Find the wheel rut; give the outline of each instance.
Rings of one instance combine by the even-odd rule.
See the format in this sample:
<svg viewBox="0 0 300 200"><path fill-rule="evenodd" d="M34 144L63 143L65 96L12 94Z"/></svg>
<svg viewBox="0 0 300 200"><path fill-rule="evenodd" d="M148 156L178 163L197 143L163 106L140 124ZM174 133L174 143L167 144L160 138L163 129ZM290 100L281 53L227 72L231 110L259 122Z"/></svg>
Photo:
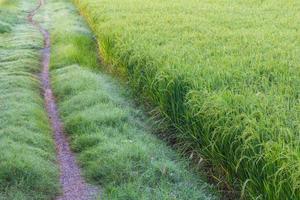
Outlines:
<svg viewBox="0 0 300 200"><path fill-rule="evenodd" d="M59 164L60 170L60 182L62 189L63 194L55 199L60 200L88 200L95 199L99 193L96 187L87 184L81 175L80 167L77 165L75 157L70 148L68 140L64 133L62 123L60 119L57 107L51 86L51 82L49 70L51 51L51 44L50 35L48 31L41 25L33 19L38 10L45 4L45 0L39 0L36 8L29 13L28 17L28 21L33 25L40 31L43 36L44 40L44 46L42 50L42 69L40 77L45 106L48 114L49 120L51 125L56 146L57 158Z"/></svg>

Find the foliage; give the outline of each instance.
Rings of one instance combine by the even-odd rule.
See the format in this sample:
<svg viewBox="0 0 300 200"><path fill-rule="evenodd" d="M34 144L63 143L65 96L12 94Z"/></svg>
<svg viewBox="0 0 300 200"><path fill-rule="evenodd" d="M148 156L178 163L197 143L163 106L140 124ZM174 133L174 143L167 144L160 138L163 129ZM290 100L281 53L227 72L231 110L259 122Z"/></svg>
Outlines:
<svg viewBox="0 0 300 200"><path fill-rule="evenodd" d="M12 29L0 35L0 153L0 199L32 200L39 199L51 199L55 197L58 191L58 171L55 158L55 151L47 116L44 107L43 101L40 94L40 83L37 75L40 67L40 52L37 50L41 48L42 43L42 39L39 32L26 21L26 13L22 10L30 10L33 4L27 2L11 1L9 7L1 6L0 11L1 19Z"/></svg>
<svg viewBox="0 0 300 200"><path fill-rule="evenodd" d="M93 183L100 185L103 190L103 198L111 200L116 199L134 199L138 200L147 199L187 199L218 199L208 184L204 182L202 177L188 167L188 162L182 159L172 150L150 133L149 129L141 119L147 120L124 96L126 90L104 75L96 71L97 63L97 50L91 34L72 4L55 0L50 0L44 9L52 18L44 25L51 24L49 29L52 36L52 55L51 66L54 90L66 132L70 137L72 148L76 153L79 162L87 178ZM63 22L59 20L62 15L65 19Z"/></svg>
<svg viewBox="0 0 300 200"><path fill-rule="evenodd" d="M300 142L299 138L300 110L300 83L299 52L300 42L299 37L300 1L272 0L245 0L241 1L221 0L121 0L73 0L96 34L101 54L110 71L127 76L129 83L141 100L152 103L178 130L174 134L183 150L196 152L207 159L224 174L232 185L237 181L237 187L244 198L269 200L300 199Z"/></svg>

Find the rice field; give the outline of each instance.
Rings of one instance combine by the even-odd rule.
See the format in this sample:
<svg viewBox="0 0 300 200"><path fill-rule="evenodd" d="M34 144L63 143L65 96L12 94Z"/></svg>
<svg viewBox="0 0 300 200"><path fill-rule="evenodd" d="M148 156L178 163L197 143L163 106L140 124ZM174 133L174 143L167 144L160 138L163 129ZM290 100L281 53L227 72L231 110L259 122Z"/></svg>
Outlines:
<svg viewBox="0 0 300 200"><path fill-rule="evenodd" d="M66 136L66 146L70 145L81 179L97 189L97 198L113 200L215 200L219 199L300 200L300 23L300 2L292 0L129 0L0 0L0 200L18 200L59 199L64 193L62 165L58 152L53 121L49 113L40 74L45 58L44 51L49 51L50 61L50 92L54 94L54 105L58 107L57 117L63 129L61 134ZM39 25L50 32L51 45L47 47L44 36L39 30ZM26 16L40 3L41 8L37 9L33 19L37 26L31 25Z"/></svg>
<svg viewBox="0 0 300 200"><path fill-rule="evenodd" d="M233 191L238 191L240 198L268 200L300 199L300 61L299 57L300 49L299 26L300 14L300 2L293 0L239 0L235 1L227 0L163 0L88 0L84 1L72 0L86 19L96 36L101 56L107 71L126 79L140 101L151 105L155 113L159 112L162 121L167 121L172 128L170 136L174 138L182 151L191 155L196 155L208 161L214 168L216 181L225 181Z"/></svg>

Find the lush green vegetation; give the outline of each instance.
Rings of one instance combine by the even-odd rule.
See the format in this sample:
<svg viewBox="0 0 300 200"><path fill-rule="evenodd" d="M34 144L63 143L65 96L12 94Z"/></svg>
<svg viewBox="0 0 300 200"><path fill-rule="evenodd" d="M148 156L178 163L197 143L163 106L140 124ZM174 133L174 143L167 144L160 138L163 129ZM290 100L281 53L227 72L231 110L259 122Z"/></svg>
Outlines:
<svg viewBox="0 0 300 200"><path fill-rule="evenodd" d="M76 152L78 160L88 180L95 184L99 184L103 190L103 199L115 200L126 199L136 200L149 199L178 199L182 200L199 199L217 199L209 185L203 181L199 174L190 172L188 163L180 158L177 154L149 132L149 128L141 120L142 113L134 108L129 101L128 103L123 95L126 91L118 86L113 80L93 70L97 65L97 49L91 34L71 3L54 0L49 0L41 13L51 16L48 21L44 21L44 26L48 25L52 38L52 52L51 67L54 90L66 132L70 137L72 149ZM42 16L39 21L48 18Z"/></svg>
<svg viewBox="0 0 300 200"><path fill-rule="evenodd" d="M293 0L238 0L234 1L228 0L109 0L73 0L87 20L96 34L102 58L107 64L109 71L128 77L129 84L144 102L149 102L178 130L174 135L184 151L193 151L209 160L215 167L236 189L241 191L241 195L249 199L277 200L290 199L300 199L300 141L299 137L300 123L300 59L299 16L300 2Z"/></svg>
<svg viewBox="0 0 300 200"><path fill-rule="evenodd" d="M30 26L26 20L27 11L24 10L30 10L34 5L25 0L23 1L12 1L0 1L0 14L1 18L0 23L0 153L0 199L20 200L49 199L53 199L56 195L58 191L58 171L55 161L55 151L47 116L43 106L43 101L40 94L40 84L37 75L40 68L40 54L39 50L43 42L39 32L35 28Z"/></svg>

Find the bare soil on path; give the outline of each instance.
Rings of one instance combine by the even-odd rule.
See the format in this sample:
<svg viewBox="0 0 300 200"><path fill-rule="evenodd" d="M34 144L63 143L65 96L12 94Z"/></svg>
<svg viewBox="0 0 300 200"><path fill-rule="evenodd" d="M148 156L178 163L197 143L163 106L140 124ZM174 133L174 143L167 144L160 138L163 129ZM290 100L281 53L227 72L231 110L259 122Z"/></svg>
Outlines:
<svg viewBox="0 0 300 200"><path fill-rule="evenodd" d="M76 162L74 155L71 150L67 138L64 134L62 123L61 123L54 96L52 91L50 78L49 71L51 48L50 36L49 32L45 29L36 21L33 18L39 9L44 5L45 1L43 0L39 0L38 5L34 10L32 10L28 16L28 21L37 28L42 33L44 40L44 47L42 50L42 66L41 79L42 89L44 97L45 105L52 128L55 141L56 145L57 157L60 169L60 181L62 188L63 195L59 197L58 196L57 200L85 200L96 199L98 192L97 188L90 185L85 182L81 175L80 169Z"/></svg>

